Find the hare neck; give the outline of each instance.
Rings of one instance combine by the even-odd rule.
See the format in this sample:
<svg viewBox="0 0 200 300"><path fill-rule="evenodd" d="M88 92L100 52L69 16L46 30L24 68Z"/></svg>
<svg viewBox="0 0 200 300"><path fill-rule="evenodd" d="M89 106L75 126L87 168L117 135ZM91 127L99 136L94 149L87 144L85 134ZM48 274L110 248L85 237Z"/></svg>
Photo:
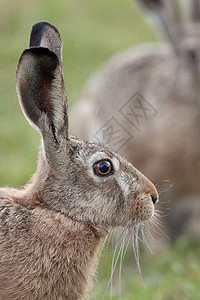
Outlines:
<svg viewBox="0 0 200 300"><path fill-rule="evenodd" d="M63 300L79 300L85 297L92 286L92 277L94 276L101 248L102 242L108 231L108 227L101 225L95 225L88 222L82 222L74 220L66 215L52 209L42 202L40 195L45 177L43 176L47 170L44 162L43 166L40 166L33 177L32 182L22 190L10 189L0 189L0 198L9 203L12 202L13 206L13 210L20 214L26 215L31 218L31 235L27 233L24 239L26 244L19 246L19 253L24 253L24 257L20 264L23 262L24 266L34 266L40 276L36 276L32 269L27 269L25 276L23 272L24 268L19 271L19 261L13 261L13 269L9 270L10 275L14 281L19 281L19 286L26 284L25 289L32 292L26 296L28 300L36 299L52 300L56 299ZM30 256L22 249L29 249ZM20 294L20 290L16 289L16 295ZM12 228L18 228L17 224ZM11 299L6 297L0 299ZM20 234L16 230L16 235Z"/></svg>
<svg viewBox="0 0 200 300"><path fill-rule="evenodd" d="M9 244L12 264L7 269L7 257L3 263L1 276L8 278L7 287L1 291L4 293L0 296L1 300L6 299L11 300L15 294L15 299L27 299L32 300L36 299L51 300L79 300L85 298L92 286L92 277L94 276L101 248L103 237L89 224L74 221L62 214L57 212L39 207L29 210L14 204L8 199L3 198L3 202L8 214L11 214L10 225L12 232L9 236L12 236L12 243ZM22 218L27 220L26 227L25 231L20 222ZM12 291L12 296L9 292Z"/></svg>
<svg viewBox="0 0 200 300"><path fill-rule="evenodd" d="M49 290L53 288L52 295L49 299L82 299L87 295L92 286L92 278L95 274L102 243L103 237L88 224L77 222L59 213L51 211L48 212L44 209L35 209L35 216L44 223L44 219L46 218L46 224L44 230L39 229L44 225L37 222L38 230L36 228L38 239L43 240L43 253L52 253L52 260L42 255L44 269L48 270L47 278L50 278L50 283L48 280L46 283ZM65 297L59 298L58 295L62 295L62 292ZM41 217L41 213L45 215ZM50 290L48 295L51 295Z"/></svg>

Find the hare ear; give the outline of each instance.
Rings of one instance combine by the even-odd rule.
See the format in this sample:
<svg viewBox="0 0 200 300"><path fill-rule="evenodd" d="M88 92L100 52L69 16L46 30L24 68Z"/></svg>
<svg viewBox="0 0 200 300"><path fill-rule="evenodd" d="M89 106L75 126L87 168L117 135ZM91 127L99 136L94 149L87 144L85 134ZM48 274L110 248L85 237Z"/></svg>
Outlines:
<svg viewBox="0 0 200 300"><path fill-rule="evenodd" d="M33 25L30 38L30 42L29 47L42 47L47 48L56 54L61 64L62 62L62 41L60 35L58 31L54 26L47 22L39 22L34 25Z"/></svg>
<svg viewBox="0 0 200 300"><path fill-rule="evenodd" d="M25 116L29 122L43 137L44 143L48 144L50 143L49 138L58 146L60 141L64 138L68 140L68 127L67 104L66 92L61 68L58 57L53 52L46 48L37 47L35 48L31 48L24 51L19 61L17 72L17 90L20 104Z"/></svg>
<svg viewBox="0 0 200 300"><path fill-rule="evenodd" d="M179 52L180 42L183 36L183 33L182 18L179 5L179 1L177 0L138 0L139 4L158 21L159 21L161 27L164 34L169 40L172 45L173 46L176 53L179 54Z"/></svg>

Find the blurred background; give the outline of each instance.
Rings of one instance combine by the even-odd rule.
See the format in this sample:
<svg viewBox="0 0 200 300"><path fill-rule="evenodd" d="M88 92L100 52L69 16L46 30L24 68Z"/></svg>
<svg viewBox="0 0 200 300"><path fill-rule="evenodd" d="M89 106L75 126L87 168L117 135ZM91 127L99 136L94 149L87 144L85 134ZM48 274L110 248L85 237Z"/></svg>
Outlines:
<svg viewBox="0 0 200 300"><path fill-rule="evenodd" d="M15 86L15 76L18 60L23 50L28 47L30 30L33 24L44 19L53 24L59 29L63 42L63 63L65 79L67 88L69 109L79 96L84 85L89 77L96 71L114 54L131 46L149 41L156 41L160 38L146 22L140 10L134 1L126 0L103 0L99 1L79 0L30 0L24 1L0 0L0 186L22 187L30 178L35 171L40 137L29 125L25 119L20 109L17 98ZM181 300L199 299L200 265L199 261L200 251L195 243L181 239L170 246L151 254L149 250L145 248L141 250L141 262L142 278L136 266L133 251L128 251L123 264L121 280L121 297L120 293L120 286L118 278L120 268L116 268L112 299L136 300L145 299L160 300L183 299ZM109 282L113 251L111 245L104 250L98 269L98 279L91 294L91 299L101 299ZM110 290L108 289L104 299L110 299Z"/></svg>

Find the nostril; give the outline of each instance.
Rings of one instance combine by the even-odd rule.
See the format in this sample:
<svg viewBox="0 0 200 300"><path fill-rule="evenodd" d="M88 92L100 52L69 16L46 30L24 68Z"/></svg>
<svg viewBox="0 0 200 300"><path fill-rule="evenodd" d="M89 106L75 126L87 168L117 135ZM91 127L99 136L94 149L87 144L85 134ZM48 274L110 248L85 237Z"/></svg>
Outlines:
<svg viewBox="0 0 200 300"><path fill-rule="evenodd" d="M152 201L154 205L156 202L158 202L158 197L154 196L151 195Z"/></svg>

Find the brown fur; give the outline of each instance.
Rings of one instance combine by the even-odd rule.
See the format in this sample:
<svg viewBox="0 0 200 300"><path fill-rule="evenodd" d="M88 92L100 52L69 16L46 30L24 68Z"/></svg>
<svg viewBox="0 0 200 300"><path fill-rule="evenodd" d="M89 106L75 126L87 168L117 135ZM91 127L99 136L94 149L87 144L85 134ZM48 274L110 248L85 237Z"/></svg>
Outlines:
<svg viewBox="0 0 200 300"><path fill-rule="evenodd" d="M126 226L131 222L131 226L137 223L142 222L152 217L154 213L154 205L158 197L156 189L150 181L121 156L105 146L91 142L83 142L68 134L68 122L66 94L63 78L61 60L61 53L56 52L62 48L59 32L51 25L45 22L34 25L31 37L31 48L24 51L20 59L17 72L17 90L21 106L26 118L30 123L41 135L42 139L41 148L39 152L37 169L30 182L21 190L9 188L0 188L0 300L76 300L85 298L92 285L92 281L100 252L102 241L112 226ZM94 164L102 160L109 160L112 164L112 175L101 177L97 176L93 169ZM40 47L40 42L44 47Z"/></svg>
<svg viewBox="0 0 200 300"><path fill-rule="evenodd" d="M17 205L15 206L4 200L4 202L1 206L1 226L3 226L1 233L1 237L5 242L1 246L1 262L0 299L22 299L46 299L50 300L59 299L81 299L88 291L91 286L91 277L94 273L102 238L102 232L105 234L106 230L101 232L92 230L92 227L87 224L75 221L63 215L52 210L37 208L30 210L25 209ZM8 220L4 224L4 219Z"/></svg>

